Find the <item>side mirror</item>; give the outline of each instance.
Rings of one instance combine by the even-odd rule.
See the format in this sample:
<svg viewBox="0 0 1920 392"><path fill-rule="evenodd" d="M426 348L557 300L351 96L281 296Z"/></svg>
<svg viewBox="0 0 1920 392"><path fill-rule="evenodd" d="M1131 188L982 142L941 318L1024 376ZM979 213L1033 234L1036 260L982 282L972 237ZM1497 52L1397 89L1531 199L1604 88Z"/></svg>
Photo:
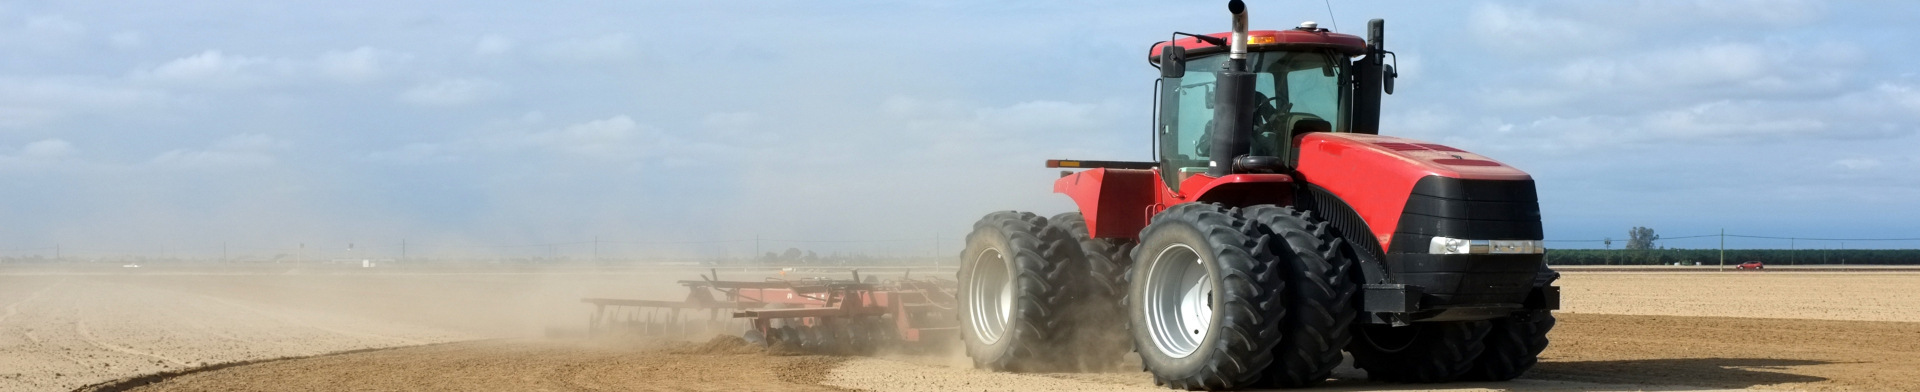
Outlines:
<svg viewBox="0 0 1920 392"><path fill-rule="evenodd" d="M1162 78L1179 78L1183 77L1186 71L1185 66L1185 51L1184 47L1175 45L1173 41L1168 41L1166 46L1162 47L1160 52L1158 61L1160 68Z"/></svg>
<svg viewBox="0 0 1920 392"><path fill-rule="evenodd" d="M1397 73L1392 65L1383 65L1382 82L1383 91L1387 94L1391 95L1394 91L1394 82L1397 77Z"/></svg>

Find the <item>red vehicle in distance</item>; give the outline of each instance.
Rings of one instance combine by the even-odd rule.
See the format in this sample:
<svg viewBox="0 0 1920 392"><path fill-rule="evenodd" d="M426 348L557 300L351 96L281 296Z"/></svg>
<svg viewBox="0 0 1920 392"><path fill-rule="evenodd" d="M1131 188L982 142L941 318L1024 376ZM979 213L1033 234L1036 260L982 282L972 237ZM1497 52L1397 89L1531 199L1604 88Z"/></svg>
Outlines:
<svg viewBox="0 0 1920 392"><path fill-rule="evenodd" d="M1749 270L1760 270L1764 269L1764 264L1759 261L1748 261L1737 266L1736 269Z"/></svg>

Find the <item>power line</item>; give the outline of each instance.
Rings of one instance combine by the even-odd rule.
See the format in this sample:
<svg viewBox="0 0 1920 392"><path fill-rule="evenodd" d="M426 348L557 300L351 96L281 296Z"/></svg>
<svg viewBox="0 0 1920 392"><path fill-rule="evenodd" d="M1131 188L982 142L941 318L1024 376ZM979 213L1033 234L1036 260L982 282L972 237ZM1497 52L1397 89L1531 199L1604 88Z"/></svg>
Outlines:
<svg viewBox="0 0 1920 392"><path fill-rule="evenodd" d="M1729 237L1768 239L1808 240L1825 241L1920 241L1920 238L1822 238L1790 237L1758 236L1728 234Z"/></svg>
<svg viewBox="0 0 1920 392"><path fill-rule="evenodd" d="M1819 241L1920 241L1920 238L1820 238L1798 237L1764 236L1731 234L1724 234L1725 237L1764 239L1804 240ZM1656 238L1655 240L1673 240L1699 238L1720 237L1720 234L1700 235ZM1550 242L1603 242L1607 239L1546 239Z"/></svg>

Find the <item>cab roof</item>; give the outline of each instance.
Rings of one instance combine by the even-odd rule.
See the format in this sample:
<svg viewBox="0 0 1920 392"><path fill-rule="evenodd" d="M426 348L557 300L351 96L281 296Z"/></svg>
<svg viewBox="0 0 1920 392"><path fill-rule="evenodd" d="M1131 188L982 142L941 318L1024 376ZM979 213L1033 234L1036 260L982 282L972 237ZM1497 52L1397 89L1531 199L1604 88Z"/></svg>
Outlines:
<svg viewBox="0 0 1920 392"><path fill-rule="evenodd" d="M1292 29L1288 30L1256 30L1248 32L1249 45L1248 50L1252 52L1291 49L1331 49L1350 56L1362 55L1366 53L1366 43L1362 38L1353 35L1334 33L1324 29L1307 30L1303 29ZM1211 44L1192 37L1183 37L1170 42L1186 49L1188 57L1197 57L1226 52L1227 48ZM1170 43L1164 40L1153 45L1148 53L1149 61L1156 64L1160 50ZM1231 33L1224 32L1207 35L1216 38L1230 39Z"/></svg>

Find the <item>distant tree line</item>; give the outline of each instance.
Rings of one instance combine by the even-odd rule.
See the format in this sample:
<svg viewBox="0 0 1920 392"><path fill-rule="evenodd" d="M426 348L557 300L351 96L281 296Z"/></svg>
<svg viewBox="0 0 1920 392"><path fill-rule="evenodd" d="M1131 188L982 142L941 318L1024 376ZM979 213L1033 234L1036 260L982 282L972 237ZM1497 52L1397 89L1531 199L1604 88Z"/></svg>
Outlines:
<svg viewBox="0 0 1920 392"><path fill-rule="evenodd" d="M1546 256L1548 263L1554 265L1673 265L1677 263L1684 265L1717 265L1722 262L1722 249L1669 249L1655 245L1661 238L1652 228L1636 226L1629 229L1625 249L1611 249L1614 244L1612 237L1602 240L1606 249L1548 249ZM1899 265L1920 264L1920 249L1725 249L1724 260L1727 265L1734 265L1750 261L1758 261L1769 265L1828 264L1862 264Z"/></svg>
<svg viewBox="0 0 1920 392"><path fill-rule="evenodd" d="M1759 261L1769 265L1826 264L1867 264L1900 265L1920 264L1920 249L1801 249L1797 250L1775 249L1726 249L1725 260L1729 266L1749 261ZM1717 265L1721 259L1720 249L1549 249L1545 255L1550 265L1671 265L1675 263L1711 265Z"/></svg>

